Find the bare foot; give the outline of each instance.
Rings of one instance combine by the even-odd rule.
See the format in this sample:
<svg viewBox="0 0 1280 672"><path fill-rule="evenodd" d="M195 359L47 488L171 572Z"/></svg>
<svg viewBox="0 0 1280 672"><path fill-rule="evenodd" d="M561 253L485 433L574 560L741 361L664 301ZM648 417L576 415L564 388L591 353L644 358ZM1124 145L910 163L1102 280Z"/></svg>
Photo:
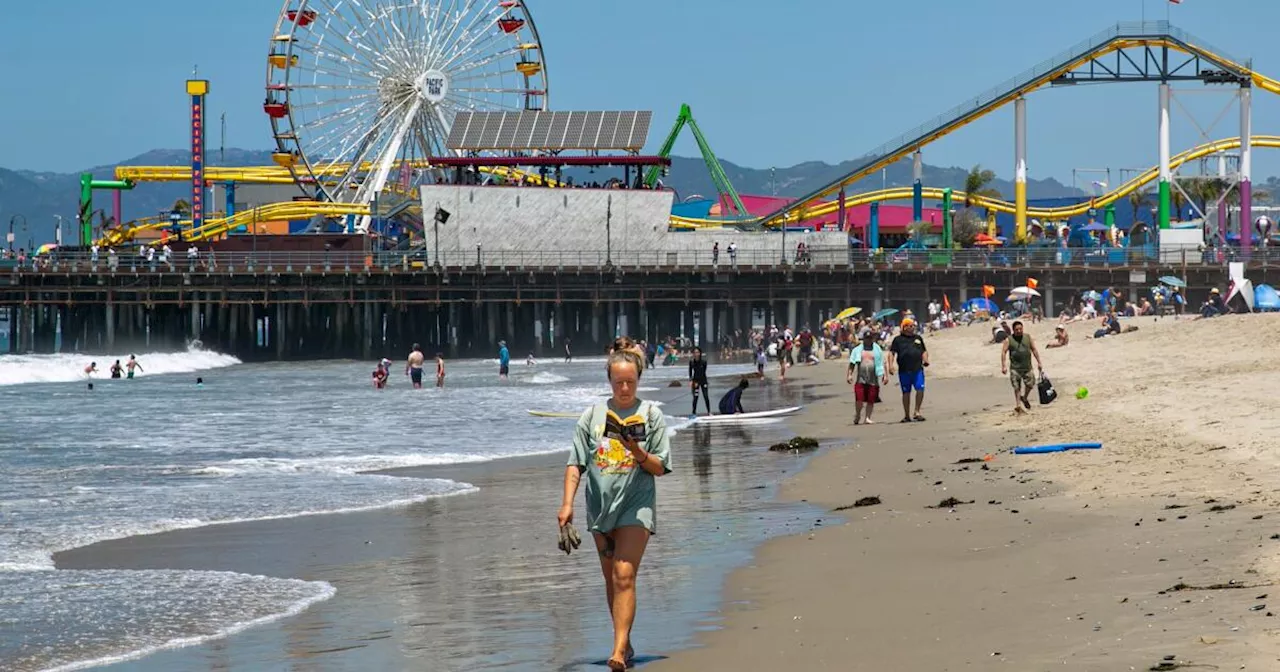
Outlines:
<svg viewBox="0 0 1280 672"><path fill-rule="evenodd" d="M867 418L862 422L865 424L875 424L875 423L871 418Z"/></svg>

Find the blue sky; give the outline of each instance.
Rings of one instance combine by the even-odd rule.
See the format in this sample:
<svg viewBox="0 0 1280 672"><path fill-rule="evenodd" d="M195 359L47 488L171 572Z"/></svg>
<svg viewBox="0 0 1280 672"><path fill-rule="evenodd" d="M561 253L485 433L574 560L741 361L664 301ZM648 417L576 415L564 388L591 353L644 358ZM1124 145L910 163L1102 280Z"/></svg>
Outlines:
<svg viewBox="0 0 1280 672"><path fill-rule="evenodd" d="M552 82L553 109L648 109L656 112L650 147L659 145L682 102L688 102L720 158L753 167L784 166L807 160L841 161L856 156L1118 22L1139 19L1144 0L915 0L910 2L789 0L527 0L542 33ZM209 116L227 115L227 146L266 148L272 142L261 106L268 39L279 7L277 0L134 0L112 3L66 0L62 2L16 2L7 7L0 62L8 65L0 77L0 167L66 171L122 160L150 149L183 147L186 143L184 82L195 63L212 83ZM1042 90L1028 98L1030 176L1072 182L1072 168L1120 169L1151 166L1156 160L1156 89L1153 83ZM1256 68L1280 79L1280 51L1274 47L1273 27L1280 24L1280 3L1251 0L1187 0L1169 9L1174 24L1243 58L1253 57ZM990 116L925 149L926 162L940 165L982 164L1007 177L1013 170L1013 122L1011 108ZM1174 115L1174 151L1202 141L1202 128L1215 138L1238 134L1238 116L1225 89L1188 84ZM1254 133L1276 132L1280 98L1258 91L1254 103ZM1254 179L1280 173L1280 158L1260 150ZM1165 18L1165 0L1145 0L1147 19ZM697 150L686 138L676 153L691 155Z"/></svg>

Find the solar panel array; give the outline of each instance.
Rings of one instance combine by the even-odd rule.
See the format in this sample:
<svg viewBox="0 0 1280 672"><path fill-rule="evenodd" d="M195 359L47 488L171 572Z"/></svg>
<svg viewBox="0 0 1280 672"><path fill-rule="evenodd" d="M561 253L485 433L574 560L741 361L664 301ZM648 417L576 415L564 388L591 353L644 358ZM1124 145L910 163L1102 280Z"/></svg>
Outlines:
<svg viewBox="0 0 1280 672"><path fill-rule="evenodd" d="M611 150L640 151L646 143L652 118L651 111L531 111L512 112L457 112L447 142L448 149L464 151L503 150Z"/></svg>

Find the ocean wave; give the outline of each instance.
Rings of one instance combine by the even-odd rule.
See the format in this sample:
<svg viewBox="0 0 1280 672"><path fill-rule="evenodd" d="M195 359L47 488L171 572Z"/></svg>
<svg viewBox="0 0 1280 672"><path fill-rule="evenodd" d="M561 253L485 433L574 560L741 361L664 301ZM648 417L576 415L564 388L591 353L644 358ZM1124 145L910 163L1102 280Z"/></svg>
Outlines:
<svg viewBox="0 0 1280 672"><path fill-rule="evenodd" d="M137 659L159 651L201 644L300 613L337 593L329 582L278 578L228 572L169 570L71 570L0 578L0 582L31 614L21 613L25 634L5 644L5 664L20 670L40 669L44 672L68 672ZM115 618L123 602L133 618ZM77 638L73 641L61 641L70 634ZM68 629L68 622L74 622L80 627ZM75 633L92 632L89 638Z"/></svg>
<svg viewBox="0 0 1280 672"><path fill-rule="evenodd" d="M569 381L568 377L544 371L537 373L528 380L529 383L542 385L560 383Z"/></svg>
<svg viewBox="0 0 1280 672"><path fill-rule="evenodd" d="M419 453L395 455L360 455L293 458L241 458L223 463L192 468L188 473L195 475L228 476L250 473L273 472L304 473L328 473L348 475L415 467L481 463L516 457L524 457L568 451L568 445L561 447L489 453L483 455L466 453Z"/></svg>
<svg viewBox="0 0 1280 672"><path fill-rule="evenodd" d="M126 361L131 353L107 354L0 355L0 386L40 383L74 382L87 380L83 370L91 362L96 363L99 370L94 379L109 379L109 369L114 360ZM206 350L191 348L184 352L168 353L143 353L135 355L142 368L137 377L193 372L226 367L242 363L232 356Z"/></svg>
<svg viewBox="0 0 1280 672"><path fill-rule="evenodd" d="M479 490L471 484L444 479L405 479L389 476L382 476L397 481L412 480L415 484L433 486L432 491L358 504L305 507L296 510L256 515L234 515L222 518L178 517L139 521L120 520L94 529L63 529L57 537L37 546L22 543L14 544L0 536L0 553L7 559L0 563L0 573L55 569L53 554L107 541L174 531L243 523L296 518L307 516L341 514L407 506L442 497L470 494ZM380 478L373 475L367 475L360 478Z"/></svg>

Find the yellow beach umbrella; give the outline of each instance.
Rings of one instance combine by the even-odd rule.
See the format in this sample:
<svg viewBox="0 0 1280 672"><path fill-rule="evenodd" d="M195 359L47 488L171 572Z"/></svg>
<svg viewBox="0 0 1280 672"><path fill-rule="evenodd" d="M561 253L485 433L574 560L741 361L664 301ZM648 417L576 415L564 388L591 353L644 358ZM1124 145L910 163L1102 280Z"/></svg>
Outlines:
<svg viewBox="0 0 1280 672"><path fill-rule="evenodd" d="M858 307L850 307L845 309L835 316L834 320L843 321L853 317L862 312L862 309Z"/></svg>

